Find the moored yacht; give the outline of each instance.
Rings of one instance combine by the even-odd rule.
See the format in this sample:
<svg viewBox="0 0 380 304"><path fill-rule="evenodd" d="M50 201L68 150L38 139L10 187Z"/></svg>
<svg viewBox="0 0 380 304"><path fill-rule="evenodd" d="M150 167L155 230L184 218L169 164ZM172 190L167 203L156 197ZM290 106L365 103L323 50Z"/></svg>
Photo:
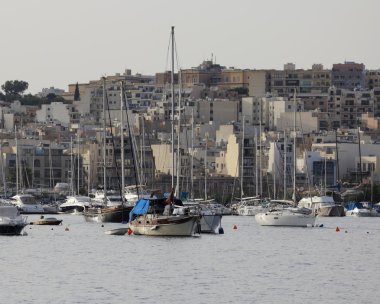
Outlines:
<svg viewBox="0 0 380 304"><path fill-rule="evenodd" d="M182 214L173 214L171 207L173 203L164 198L143 198L138 200L135 206L130 213L129 226L130 230L136 235L165 236L195 236L199 231L199 215L193 215L189 212L185 212Z"/></svg>
<svg viewBox="0 0 380 304"><path fill-rule="evenodd" d="M312 213L311 209L301 208L282 208L284 209L278 208L279 209L271 209L263 213L259 213L255 215L255 219L258 224L262 226L280 226L303 227L311 227L315 225L316 217Z"/></svg>
<svg viewBox="0 0 380 304"><path fill-rule="evenodd" d="M42 204L33 196L29 194L18 194L8 199L9 203L10 203L18 208L21 214L41 214L46 213L44 209Z"/></svg>
<svg viewBox="0 0 380 304"><path fill-rule="evenodd" d="M59 206L59 211L63 213L66 213L79 214L83 212L85 208L90 206L91 202L91 198L86 196L71 196L67 197L66 201Z"/></svg>
<svg viewBox="0 0 380 304"><path fill-rule="evenodd" d="M311 209L319 216L336 216L340 217L345 215L344 208L343 206L335 203L333 197L329 196L314 196L312 197L305 197L301 199L298 203L298 207Z"/></svg>
<svg viewBox="0 0 380 304"><path fill-rule="evenodd" d="M173 209L173 214L185 214L188 209L190 214L199 215L200 219L200 232L205 233L218 234L221 228L222 228L221 224L222 214L217 214L215 210L210 209L206 204L202 204L202 200L189 200L183 203L184 207L178 207Z"/></svg>
<svg viewBox="0 0 380 304"><path fill-rule="evenodd" d="M363 206L363 203L359 202L349 202L346 207L346 216L366 217L370 217L371 215L371 210Z"/></svg>
<svg viewBox="0 0 380 304"><path fill-rule="evenodd" d="M26 222L27 218L28 217L22 216L21 217L19 210L14 206L0 206L0 235L20 235L23 229L28 223Z"/></svg>

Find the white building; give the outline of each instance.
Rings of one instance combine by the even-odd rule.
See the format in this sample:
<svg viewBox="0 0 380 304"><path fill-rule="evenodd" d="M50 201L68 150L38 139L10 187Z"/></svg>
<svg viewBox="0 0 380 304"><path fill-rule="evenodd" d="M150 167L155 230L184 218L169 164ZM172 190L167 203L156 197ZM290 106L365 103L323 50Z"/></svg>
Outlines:
<svg viewBox="0 0 380 304"><path fill-rule="evenodd" d="M54 122L52 121L58 122L65 126L69 126L69 124L78 121L73 121L78 119L79 114L74 110L74 106L69 104L65 104L61 102L53 102L50 104L43 104L40 110L36 111L36 121L41 122Z"/></svg>

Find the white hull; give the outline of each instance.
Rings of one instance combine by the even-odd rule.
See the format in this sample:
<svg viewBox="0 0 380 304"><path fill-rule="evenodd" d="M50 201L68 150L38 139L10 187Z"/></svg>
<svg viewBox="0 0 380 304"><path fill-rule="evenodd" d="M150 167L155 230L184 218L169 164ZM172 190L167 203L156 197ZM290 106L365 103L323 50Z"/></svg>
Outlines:
<svg viewBox="0 0 380 304"><path fill-rule="evenodd" d="M361 209L355 208L355 209L347 211L346 212L346 216L350 216L363 217L371 217L371 211L367 209Z"/></svg>
<svg viewBox="0 0 380 304"><path fill-rule="evenodd" d="M165 236L194 236L198 227L199 222L197 216L158 216L150 214L146 214L138 217L129 223L129 227L135 235Z"/></svg>
<svg viewBox="0 0 380 304"><path fill-rule="evenodd" d="M220 228L221 226L221 220L222 216L220 215L215 215L217 214L213 215L202 215L200 219L201 231L201 233L218 233L219 226Z"/></svg>
<svg viewBox="0 0 380 304"><path fill-rule="evenodd" d="M269 209L259 206L245 206L237 209L237 211L238 215L245 216L254 216L259 213L265 212Z"/></svg>
<svg viewBox="0 0 380 304"><path fill-rule="evenodd" d="M275 211L263 213L259 213L255 215L255 219L258 224L262 226L282 226L301 227L305 227L314 226L316 218L313 214L305 214L293 212L286 210L283 211Z"/></svg>

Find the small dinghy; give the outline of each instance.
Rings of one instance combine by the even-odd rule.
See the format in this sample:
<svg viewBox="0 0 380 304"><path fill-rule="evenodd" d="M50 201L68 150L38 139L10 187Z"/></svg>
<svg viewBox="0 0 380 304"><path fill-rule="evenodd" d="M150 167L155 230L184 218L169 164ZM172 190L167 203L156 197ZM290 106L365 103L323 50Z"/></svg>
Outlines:
<svg viewBox="0 0 380 304"><path fill-rule="evenodd" d="M128 231L129 228L115 228L117 229L113 229L105 231L104 233L108 235L125 235Z"/></svg>
<svg viewBox="0 0 380 304"><path fill-rule="evenodd" d="M30 222L30 225L60 225L62 222L62 220L58 220L58 219L52 217L48 218L44 218L44 216L41 216L39 220L32 222Z"/></svg>

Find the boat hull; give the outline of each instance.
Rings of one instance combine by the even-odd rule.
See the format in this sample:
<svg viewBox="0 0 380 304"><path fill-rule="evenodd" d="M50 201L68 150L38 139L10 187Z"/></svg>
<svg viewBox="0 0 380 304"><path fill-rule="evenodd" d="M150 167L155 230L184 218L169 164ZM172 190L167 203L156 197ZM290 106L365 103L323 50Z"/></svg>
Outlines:
<svg viewBox="0 0 380 304"><path fill-rule="evenodd" d="M10 224L0 224L0 235L21 235L22 233L23 228L27 225L25 224L18 224L14 225Z"/></svg>
<svg viewBox="0 0 380 304"><path fill-rule="evenodd" d="M134 235L166 236L194 236L198 232L199 226L199 216L157 216L148 214L148 215L139 216L128 224Z"/></svg>
<svg viewBox="0 0 380 304"><path fill-rule="evenodd" d="M30 225L60 225L62 222L62 220L53 220L55 221L51 220L38 220L40 221L35 221L30 223Z"/></svg>
<svg viewBox="0 0 380 304"><path fill-rule="evenodd" d="M310 214L306 214L289 212L279 211L271 212L261 213L255 214L255 219L258 224L262 226L279 226L300 227L305 227L314 226L316 219L314 215Z"/></svg>
<svg viewBox="0 0 380 304"><path fill-rule="evenodd" d="M117 206L98 208L89 208L83 212L84 217L87 222L107 222L118 223L127 222L129 218L129 214L133 207L131 206L123 206L119 205Z"/></svg>
<svg viewBox="0 0 380 304"><path fill-rule="evenodd" d="M82 206L67 206L63 207L60 207L60 213L75 214L81 214L84 210L85 208Z"/></svg>
<svg viewBox="0 0 380 304"><path fill-rule="evenodd" d="M221 223L222 215L218 215L214 214L216 215L203 215L200 217L201 233L218 233L218 228L221 227Z"/></svg>
<svg viewBox="0 0 380 304"><path fill-rule="evenodd" d="M337 205L335 206L321 207L317 209L317 215L320 216L331 216L338 217L345 216L344 206Z"/></svg>

